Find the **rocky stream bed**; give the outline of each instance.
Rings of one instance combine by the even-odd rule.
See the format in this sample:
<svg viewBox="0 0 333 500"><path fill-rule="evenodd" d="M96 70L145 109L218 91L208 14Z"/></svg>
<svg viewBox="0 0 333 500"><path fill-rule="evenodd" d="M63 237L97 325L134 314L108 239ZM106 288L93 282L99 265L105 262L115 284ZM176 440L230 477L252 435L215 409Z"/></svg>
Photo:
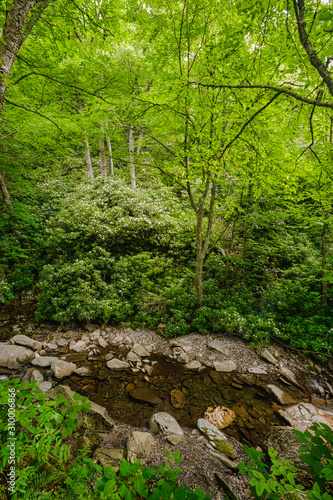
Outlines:
<svg viewBox="0 0 333 500"><path fill-rule="evenodd" d="M64 391L67 398L73 397L70 389L87 397L93 402L98 421L101 414L101 427L92 429L92 422L83 421L76 439L84 439L90 435L98 435L93 444L95 459L104 464L116 465L123 456L132 460L139 458L151 466L166 461L165 448L173 452L180 449L183 460L180 483L194 488L197 484L214 498L228 498L225 488L231 488L234 498L245 499L250 498L247 480L236 472L236 464L245 458L241 443L265 449L272 445L279 449L280 455L297 460L297 442L290 433L290 426L304 431L314 420L323 421L333 426L333 403L332 375L328 366L320 365L302 354L284 350L281 346L276 345L257 351L239 337L226 335L216 337L194 334L171 340L146 329L132 330L89 324L71 329L59 328L55 325L9 324L2 324L2 341L0 345L0 379L19 376L23 380L36 380L43 391L54 397L57 391ZM224 431L202 429L207 420L201 420L205 416ZM228 408L229 422L220 423L221 408ZM217 432L221 434L217 439L210 432ZM168 424L176 426L172 431L168 430ZM217 406L220 413L213 415Z"/></svg>

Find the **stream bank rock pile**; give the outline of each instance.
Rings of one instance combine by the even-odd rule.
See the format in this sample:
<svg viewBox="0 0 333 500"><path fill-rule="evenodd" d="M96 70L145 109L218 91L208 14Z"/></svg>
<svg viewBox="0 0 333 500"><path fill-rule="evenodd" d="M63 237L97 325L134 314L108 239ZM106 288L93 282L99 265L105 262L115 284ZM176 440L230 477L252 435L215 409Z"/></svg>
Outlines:
<svg viewBox="0 0 333 500"><path fill-rule="evenodd" d="M55 333L52 339L38 341L21 334L15 335L9 342L0 344L0 378L20 376L22 380L35 380L42 391L54 398L60 390L69 401L74 393L66 386L53 385L73 374L87 381L83 393L88 396L94 394L95 386L89 383L90 368L75 364L82 359L93 361L104 355L105 365L111 373L141 373L149 383L157 362L151 360L152 354L158 352L168 355L187 370L197 372L211 368L210 377L218 383L223 373L235 372L239 380L251 385L272 374L278 375L284 384L299 387L310 395L311 402L323 406L333 393L329 379L322 373L320 382L314 380L322 368L309 364L298 365L301 370L294 369L296 362L288 364L280 351L266 348L257 352L237 338L216 339L192 335L169 342L148 331L138 332L129 329L121 332L109 328L101 329L94 325L87 325L85 332L66 332L76 338L67 338ZM249 498L245 479L230 473L236 469L237 459L244 458L239 443L223 434L218 428L218 414L209 424L209 414L214 415L215 408L207 409L206 419L198 418L196 432L181 428L172 415L158 411L150 418L149 427L145 430L116 425L104 407L91 402L92 407L77 427L76 450L88 443L94 454L94 459L104 465L117 466L124 456L132 461L136 457L150 465L163 461L162 453L166 441L173 451L178 448L190 456L188 469L192 470L192 480L184 470L183 483L195 487L194 483L200 473L207 479L200 485L204 491L209 491L217 497L218 490L208 478L210 469L233 488L235 495L242 499ZM291 405L287 408L279 409L280 414L292 427L281 427L277 433L271 433L269 442L288 442L291 428L306 430L313 421L323 421L333 427L333 419L328 413L308 402L297 403L292 396L275 385L266 383L266 390L272 394L279 405ZM129 383L126 389L134 400L146 402L153 406L158 405L161 400L154 390ZM180 389L172 389L171 402L176 409L186 406L186 396ZM126 348L126 355L115 354L111 348ZM283 459L283 446L280 446L280 455ZM212 469L209 460L215 464ZM229 413L231 423L233 416Z"/></svg>

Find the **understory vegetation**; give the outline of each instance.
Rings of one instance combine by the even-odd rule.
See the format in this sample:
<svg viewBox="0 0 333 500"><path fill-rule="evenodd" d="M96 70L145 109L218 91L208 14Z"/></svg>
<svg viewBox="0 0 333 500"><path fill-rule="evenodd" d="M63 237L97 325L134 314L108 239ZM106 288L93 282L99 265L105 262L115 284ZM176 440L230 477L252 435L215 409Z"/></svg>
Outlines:
<svg viewBox="0 0 333 500"><path fill-rule="evenodd" d="M91 407L88 401L76 393L74 397L74 404L68 401L59 393L56 400L49 401L46 394L42 394L35 381L30 383L15 379L11 381L0 381L0 441L3 445L0 449L0 498L5 499L12 482L14 492L10 494L11 500L63 500L105 500L109 499L120 500L170 500L209 500L210 496L205 494L198 485L192 493L187 486L179 486L177 475L182 471L177 464L182 462L179 450L172 455L167 449L167 462L154 468L144 466L137 460L134 464L123 459L118 473L111 467L102 467L93 461L90 450L86 446L81 450L72 445L79 417ZM290 461L277 459L277 454L273 449L269 449L269 460L265 459L265 454L244 446L249 458L247 462L238 464L239 472L249 477L252 497L258 500L278 500L288 493L304 492L309 500L332 500L332 496L326 491L333 476L333 457L332 453L333 433L327 425L315 423L308 432L294 431L301 446L302 458L307 465L313 484L312 488L307 490L296 480L298 469ZM15 431L8 418L8 405L15 400ZM11 441L14 432L17 441ZM15 470L13 475L11 467Z"/></svg>

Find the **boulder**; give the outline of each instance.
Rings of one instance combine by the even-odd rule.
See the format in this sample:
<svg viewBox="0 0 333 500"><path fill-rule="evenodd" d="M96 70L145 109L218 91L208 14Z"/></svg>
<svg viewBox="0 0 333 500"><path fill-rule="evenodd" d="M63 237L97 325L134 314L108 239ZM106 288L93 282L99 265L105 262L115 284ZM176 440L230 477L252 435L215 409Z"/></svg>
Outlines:
<svg viewBox="0 0 333 500"><path fill-rule="evenodd" d="M90 369L88 367L82 366L80 367L75 369L74 372L76 375L83 376L89 376L91 373Z"/></svg>
<svg viewBox="0 0 333 500"><path fill-rule="evenodd" d="M236 417L235 413L230 409L226 407L222 406L217 406L215 407L211 406L207 408L207 409L204 415L204 419L205 419L219 429L222 429L226 427L231 424Z"/></svg>
<svg viewBox="0 0 333 500"><path fill-rule="evenodd" d="M14 335L16 336L12 337L11 341L15 344L30 348L30 349L37 350L42 348L42 343L33 339L30 338L25 335Z"/></svg>
<svg viewBox="0 0 333 500"><path fill-rule="evenodd" d="M190 362L190 360L189 356L185 353L184 352L182 353L178 356L177 361L181 363L186 364Z"/></svg>
<svg viewBox="0 0 333 500"><path fill-rule="evenodd" d="M99 337L98 339L98 343L101 348L105 349L108 345L108 344L104 339L103 337Z"/></svg>
<svg viewBox="0 0 333 500"><path fill-rule="evenodd" d="M49 392L52 386L53 382L51 381L39 381L41 382L37 382L37 386L39 387L43 394L44 392L45 394Z"/></svg>
<svg viewBox="0 0 333 500"><path fill-rule="evenodd" d="M42 373L37 370L33 370L33 372L31 374L31 380L33 381L42 382L44 381L44 377L43 377Z"/></svg>
<svg viewBox="0 0 333 500"><path fill-rule="evenodd" d="M290 395L285 392L276 386L271 384L270 383L267 387L267 391L274 395L274 396L278 401L279 402L284 405L288 404L292 404L296 403L295 399Z"/></svg>
<svg viewBox="0 0 333 500"><path fill-rule="evenodd" d="M144 388L138 388L129 392L130 396L134 399L138 401L145 402L154 405L161 403L162 401L158 396L156 392L150 389Z"/></svg>
<svg viewBox="0 0 333 500"><path fill-rule="evenodd" d="M111 467L117 472L119 469L122 462L124 458L124 449L97 448L93 455L93 461L98 463L104 467Z"/></svg>
<svg viewBox="0 0 333 500"><path fill-rule="evenodd" d="M91 407L85 414L92 417L95 422L96 430L99 432L104 432L113 430L115 423L113 419L109 415L105 408L89 400ZM56 400L59 393L64 395L67 400L74 403L74 396L75 392L71 390L68 386L59 385L49 390L49 395L51 398Z"/></svg>
<svg viewBox="0 0 333 500"><path fill-rule="evenodd" d="M36 357L31 361L32 365L40 367L46 367L50 366L52 362L58 360L58 358L57 357L49 356L40 356Z"/></svg>
<svg viewBox="0 0 333 500"><path fill-rule="evenodd" d="M69 342L68 341L68 340L64 338L61 338L56 340L56 344L60 347L63 348L67 347Z"/></svg>
<svg viewBox="0 0 333 500"><path fill-rule="evenodd" d="M127 443L127 460L131 463L135 463L138 459L143 465L148 458L151 452L155 446L155 439L150 433L138 431L133 431L129 436Z"/></svg>
<svg viewBox="0 0 333 500"><path fill-rule="evenodd" d="M164 436L170 443L175 445L183 440L183 432L175 418L169 414L165 412L160 412L152 415L149 423L151 432L160 434Z"/></svg>
<svg viewBox="0 0 333 500"><path fill-rule="evenodd" d="M236 453L232 446L229 442L224 434L215 426L209 422L205 419L199 418L197 422L197 426L199 430L203 433L210 443L219 451L224 454L233 459L236 458Z"/></svg>
<svg viewBox="0 0 333 500"><path fill-rule="evenodd" d="M333 431L333 416L326 412L309 403L301 403L282 410L278 410L281 416L287 420L292 427L303 432L311 426L313 422L324 423L330 426Z"/></svg>
<svg viewBox="0 0 333 500"><path fill-rule="evenodd" d="M299 450L301 443L297 441L296 436L293 432L292 427L277 426L271 428L267 433L262 440L261 445L264 451L267 453L269 448L273 448L277 451L279 459L286 459L292 461L298 469L296 476L296 481L311 487L311 476L306 473L308 466L300 457L302 454Z"/></svg>
<svg viewBox="0 0 333 500"><path fill-rule="evenodd" d="M185 395L181 390L177 389L173 389L171 392L170 397L171 395L171 403L175 408L179 408L181 409L185 407L188 402Z"/></svg>
<svg viewBox="0 0 333 500"><path fill-rule="evenodd" d="M227 356L231 355L230 354L230 352L223 341L218 339L215 339L208 342L208 347L213 350L221 353Z"/></svg>
<svg viewBox="0 0 333 500"><path fill-rule="evenodd" d="M9 369L16 369L20 368L22 364L26 363L33 355L34 353L32 350L22 346L3 343L0 343L0 366L5 367Z"/></svg>
<svg viewBox="0 0 333 500"><path fill-rule="evenodd" d="M121 371L126 370L130 368L130 364L127 362L120 360L116 358L114 358L107 362L107 367L112 370L117 371Z"/></svg>
<svg viewBox="0 0 333 500"><path fill-rule="evenodd" d="M53 371L55 377L58 378L63 378L69 376L73 373L77 366L73 363L57 359L56 359L51 362L51 368Z"/></svg>
<svg viewBox="0 0 333 500"><path fill-rule="evenodd" d="M79 353L84 352L87 348L87 346L85 342L81 340L78 341L74 343L70 346L71 350L72 350Z"/></svg>
<svg viewBox="0 0 333 500"><path fill-rule="evenodd" d="M109 353L105 355L105 360L108 361L109 361L114 358L114 354L111 352L109 352Z"/></svg>
<svg viewBox="0 0 333 500"><path fill-rule="evenodd" d="M235 362L231 360L225 360L227 361L220 362L218 361L214 362L214 367L217 372L229 372L233 371L237 369L237 366Z"/></svg>
<svg viewBox="0 0 333 500"><path fill-rule="evenodd" d="M132 351L140 357L148 357L150 356L150 352L143 346L139 344L133 346Z"/></svg>
<svg viewBox="0 0 333 500"><path fill-rule="evenodd" d="M128 351L130 352L127 355L127 361L133 362L137 362L142 360L141 359L137 354L132 351Z"/></svg>

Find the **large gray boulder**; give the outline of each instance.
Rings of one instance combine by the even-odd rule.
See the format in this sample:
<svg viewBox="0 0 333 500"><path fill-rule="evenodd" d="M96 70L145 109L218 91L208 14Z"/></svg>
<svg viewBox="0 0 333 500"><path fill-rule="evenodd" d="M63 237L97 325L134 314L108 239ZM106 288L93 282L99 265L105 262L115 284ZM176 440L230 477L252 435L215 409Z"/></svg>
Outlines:
<svg viewBox="0 0 333 500"><path fill-rule="evenodd" d="M9 369L18 369L31 358L35 354L32 350L22 346L3 343L0 343L0 366L5 367Z"/></svg>
<svg viewBox="0 0 333 500"><path fill-rule="evenodd" d="M111 430L114 428L115 424L114 420L110 416L105 408L89 400L88 401L91 406L89 410L85 414L90 416L94 419L97 432L106 432ZM74 402L74 396L75 392L71 390L68 386L58 385L50 390L48 394L52 399L56 400L58 394L63 394L68 401Z"/></svg>
<svg viewBox="0 0 333 500"><path fill-rule="evenodd" d="M139 460L143 463L147 460L151 452L155 446L155 439L150 433L137 431L133 431L130 435L127 442L127 460L132 463L133 463Z"/></svg>
<svg viewBox="0 0 333 500"><path fill-rule="evenodd" d="M197 426L199 430L203 433L210 443L213 446L219 451L224 454L233 459L236 458L236 453L232 446L229 442L224 434L212 424L205 419L199 418L197 422Z"/></svg>
<svg viewBox="0 0 333 500"><path fill-rule="evenodd" d="M176 419L171 415L165 412L159 412L154 414L153 414L150 420L150 430L154 433L158 433L162 435L172 444L176 444L183 440L183 432L178 423Z"/></svg>
<svg viewBox="0 0 333 500"><path fill-rule="evenodd" d="M42 346L41 342L34 340L25 335L14 335L16 336L12 337L11 341L15 344L30 348L30 349L37 350L42 348Z"/></svg>

